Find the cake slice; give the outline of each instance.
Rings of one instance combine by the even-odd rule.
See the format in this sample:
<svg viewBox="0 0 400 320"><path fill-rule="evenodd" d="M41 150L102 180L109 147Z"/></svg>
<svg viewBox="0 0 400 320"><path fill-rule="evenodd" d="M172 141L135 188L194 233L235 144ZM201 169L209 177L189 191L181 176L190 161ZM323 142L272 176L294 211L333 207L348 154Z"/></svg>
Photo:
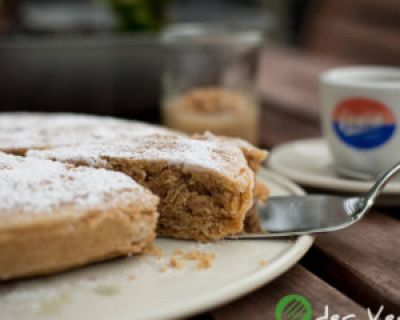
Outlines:
<svg viewBox="0 0 400 320"><path fill-rule="evenodd" d="M244 217L253 204L254 173L249 167L241 150L236 146L218 141L204 140L198 140L183 136L154 134L130 139L129 143L98 145L93 144L67 147L62 147L45 150L32 150L27 153L28 157L54 160L77 165L82 165L100 168L105 168L125 173L160 197L159 211L160 213L157 234L186 239L194 239L202 241L222 238L226 235L238 233L243 230Z"/></svg>
<svg viewBox="0 0 400 320"><path fill-rule="evenodd" d="M84 167L75 168L58 162L8 155L0 152L0 280L50 273L121 255L141 252L155 237L155 229L158 215L156 211L158 198L124 174L107 170Z"/></svg>

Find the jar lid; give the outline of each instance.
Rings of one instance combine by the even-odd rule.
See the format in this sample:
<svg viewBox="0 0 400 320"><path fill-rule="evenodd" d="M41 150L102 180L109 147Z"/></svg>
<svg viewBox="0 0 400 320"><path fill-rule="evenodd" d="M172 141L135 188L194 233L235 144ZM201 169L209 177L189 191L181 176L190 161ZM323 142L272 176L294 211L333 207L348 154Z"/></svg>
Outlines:
<svg viewBox="0 0 400 320"><path fill-rule="evenodd" d="M163 32L161 38L163 44L170 45L210 46L227 46L236 45L255 46L260 44L263 40L263 31L245 24L207 23L178 23L167 26Z"/></svg>

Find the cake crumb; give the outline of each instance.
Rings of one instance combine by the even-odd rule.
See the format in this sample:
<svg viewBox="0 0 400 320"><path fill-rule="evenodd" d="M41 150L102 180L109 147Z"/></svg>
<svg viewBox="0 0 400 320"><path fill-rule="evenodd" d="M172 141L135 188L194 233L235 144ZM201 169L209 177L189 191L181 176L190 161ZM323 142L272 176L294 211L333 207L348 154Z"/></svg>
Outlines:
<svg viewBox="0 0 400 320"><path fill-rule="evenodd" d="M176 269L182 269L184 267L184 263L181 261L173 257L171 258L170 258L169 262L169 266Z"/></svg>
<svg viewBox="0 0 400 320"><path fill-rule="evenodd" d="M197 263L196 269L197 268L199 270L207 269L211 267L213 260L208 258L204 258L200 260Z"/></svg>
<svg viewBox="0 0 400 320"><path fill-rule="evenodd" d="M207 269L211 267L215 257L215 254L213 253L202 252L198 250L195 250L184 254L183 257L188 260L193 260L197 261L197 265L196 268L200 270L205 269Z"/></svg>
<svg viewBox="0 0 400 320"><path fill-rule="evenodd" d="M184 253L184 251L182 249L178 248L174 250L173 255L183 255Z"/></svg>
<svg viewBox="0 0 400 320"><path fill-rule="evenodd" d="M164 267L160 268L160 272L165 273L169 270L168 269L165 265Z"/></svg>
<svg viewBox="0 0 400 320"><path fill-rule="evenodd" d="M259 260L259 265L262 267L266 266L268 264L267 260L263 259Z"/></svg>
<svg viewBox="0 0 400 320"><path fill-rule="evenodd" d="M161 259L164 255L162 249L153 245L149 245L144 251L143 254L146 255L150 256L154 256L159 259Z"/></svg>
<svg viewBox="0 0 400 320"><path fill-rule="evenodd" d="M185 260L189 261L193 261L196 270L202 270L207 269L211 267L215 258L215 254L211 252L204 252L200 250L186 251L178 248L173 251L169 257L168 263L158 270L163 273L167 272L170 268L175 269L181 269L185 267ZM154 250L150 251L153 252Z"/></svg>

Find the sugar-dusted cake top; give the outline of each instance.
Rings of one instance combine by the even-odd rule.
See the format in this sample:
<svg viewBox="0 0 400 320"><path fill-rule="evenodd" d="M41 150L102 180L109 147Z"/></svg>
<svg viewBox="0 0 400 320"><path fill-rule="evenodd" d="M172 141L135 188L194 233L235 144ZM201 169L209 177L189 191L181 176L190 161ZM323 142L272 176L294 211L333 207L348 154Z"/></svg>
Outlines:
<svg viewBox="0 0 400 320"><path fill-rule="evenodd" d="M143 136L156 133L167 134L172 131L156 126L134 121L130 121L108 117L95 116L63 113L56 114L36 113L0 113L0 150L7 151L31 149L35 149L56 146L73 145L83 143L110 142L116 142L121 141L133 136Z"/></svg>
<svg viewBox="0 0 400 320"><path fill-rule="evenodd" d="M265 160L268 154L265 150L259 149L248 142L242 139L223 136L216 136L211 133L207 131L203 134L199 135L199 134L194 135L193 138L200 140L217 141L224 144L231 144L241 149L247 161L249 166L254 172L258 171L261 165L261 162Z"/></svg>
<svg viewBox="0 0 400 320"><path fill-rule="evenodd" d="M128 142L119 144L92 144L67 147L62 147L45 150L32 150L27 153L28 157L54 160L76 164L83 164L95 167L107 167L109 159L113 158L117 159L151 161L164 161L169 164L176 165L196 170L211 170L232 180L244 189L248 186L249 181L253 181L253 173L248 166L241 150L236 146L216 140L197 140L189 137L177 135L171 135L153 134L140 137L133 137Z"/></svg>
<svg viewBox="0 0 400 320"><path fill-rule="evenodd" d="M38 149L85 144L129 144L131 139L142 137L157 135L169 136L183 135L169 129L136 121L125 120L110 117L94 116L81 114L55 113L37 113L17 112L15 113L0 113L0 151L10 152L18 154L23 154L30 149ZM241 149L248 162L248 165L256 172L261 162L266 156L266 152L259 149L240 139L215 136L209 133L202 135L196 135L195 139L200 140L217 141L226 145L230 143Z"/></svg>
<svg viewBox="0 0 400 320"><path fill-rule="evenodd" d="M140 207L147 208L155 205L157 198L124 174L103 169L96 169L85 167L75 168L58 162L8 155L0 152L0 228L24 220L27 216L32 217L39 215L53 217L58 209L73 208L73 211L110 208L135 202Z"/></svg>

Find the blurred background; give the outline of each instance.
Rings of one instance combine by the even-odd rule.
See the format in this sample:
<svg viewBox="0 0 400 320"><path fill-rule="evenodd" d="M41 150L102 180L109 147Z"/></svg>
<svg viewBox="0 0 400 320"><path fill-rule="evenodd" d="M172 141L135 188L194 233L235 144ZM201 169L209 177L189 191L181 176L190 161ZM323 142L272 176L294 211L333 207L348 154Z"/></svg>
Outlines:
<svg viewBox="0 0 400 320"><path fill-rule="evenodd" d="M162 99L162 78L165 60L165 49L160 43L160 34L167 25L185 22L220 23L227 25L245 22L254 29L262 31L264 42L258 58L255 87L261 106L260 120L263 124L261 144L266 145L271 137L278 134L282 136L280 140L289 139L281 128L273 128L277 118L285 118L289 126L292 118L301 119L302 125L297 138L318 134L318 100L317 96L318 76L321 71L334 66L352 64L373 64L400 65L400 0L164 0L0 0L0 111L22 110L47 111L65 111L112 115L155 122L160 122L160 106Z"/></svg>

